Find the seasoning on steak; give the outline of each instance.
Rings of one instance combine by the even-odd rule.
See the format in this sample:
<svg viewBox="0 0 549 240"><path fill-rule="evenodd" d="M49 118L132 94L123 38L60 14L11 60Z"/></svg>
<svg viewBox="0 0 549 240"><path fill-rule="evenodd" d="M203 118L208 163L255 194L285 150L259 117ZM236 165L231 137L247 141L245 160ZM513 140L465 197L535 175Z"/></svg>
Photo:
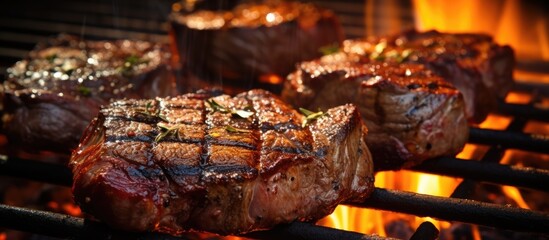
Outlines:
<svg viewBox="0 0 549 240"><path fill-rule="evenodd" d="M166 96L173 94L175 81L168 64L170 54L164 46L148 42L124 40L114 41L81 41L75 37L60 35L59 37L38 45L26 58L8 69L8 77L4 84L3 100L5 109L3 117L4 129L10 142L31 150L50 150L68 153L77 146L79 140L87 125L97 114L101 105L108 103L109 99Z"/></svg>
<svg viewBox="0 0 549 240"><path fill-rule="evenodd" d="M483 121L489 112L493 111L496 106L497 98L504 98L507 93L513 85L513 70L515 62L513 50L508 46L497 45L490 36L481 34L453 34L434 31L422 32L410 31L397 35L380 38L371 38L367 40L349 40L344 42L343 52L363 56L362 61L385 62L404 62L425 64L431 70L453 84L464 96L466 107L466 114L469 121L477 123Z"/></svg>
<svg viewBox="0 0 549 240"><path fill-rule="evenodd" d="M357 105L369 131L365 141L372 152L375 170L382 170L406 168L433 157L456 154L462 149L468 137L468 128L462 96L452 85L418 64L397 64L389 63L375 64L359 63L347 60L345 53L326 56L320 60L313 61L300 64L297 71L289 76L282 94L283 99L295 106L300 106L312 109L324 109L346 103L353 103Z"/></svg>
<svg viewBox="0 0 549 240"><path fill-rule="evenodd" d="M342 28L337 18L331 11L319 8L312 4L287 1L242 1L242 3L229 10L215 11L204 9L198 9L190 13L182 12L173 12L170 17L172 42L177 52L185 74L184 81L179 86L186 92L206 87L217 86L223 87L225 91L239 92L250 87L261 87L280 91L281 85L287 74L295 69L295 64L305 60L311 60L322 55L320 49L328 47L339 47L344 38Z"/></svg>
<svg viewBox="0 0 549 240"><path fill-rule="evenodd" d="M239 94L234 98L224 95L211 98L209 94L189 94L176 97L152 100L120 100L101 110L99 115L88 128L78 150L73 153L70 164L74 175L73 189L76 200L84 211L116 228L133 231L157 231L177 234L189 230L209 231L224 234L234 234L272 227L281 223L316 220L330 213L340 202L363 200L373 189L373 176L371 155L363 139L367 131L355 106L349 104L330 109L323 114L312 114L307 117L303 116L269 92L262 90L253 90Z"/></svg>

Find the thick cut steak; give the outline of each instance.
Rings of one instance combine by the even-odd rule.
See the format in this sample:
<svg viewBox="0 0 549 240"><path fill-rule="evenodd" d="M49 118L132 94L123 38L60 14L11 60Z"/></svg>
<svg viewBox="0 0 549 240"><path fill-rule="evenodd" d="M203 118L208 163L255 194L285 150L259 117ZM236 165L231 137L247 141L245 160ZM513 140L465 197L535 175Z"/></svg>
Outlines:
<svg viewBox="0 0 549 240"><path fill-rule="evenodd" d="M316 119L311 118L303 124L305 117L270 93L263 90L252 90L231 98L227 94L211 98L209 94L189 94L176 97L151 100L120 100L102 109L99 115L88 128L78 149L73 153L70 163L74 176L73 194L83 210L115 228L133 231L158 231L176 234L189 230L209 231L224 234L233 234L268 228L280 223L316 220L332 212L336 205L344 201L354 201L365 199L373 189L373 170L370 153L364 141L366 130L357 108L349 104L330 109Z"/></svg>
<svg viewBox="0 0 549 240"><path fill-rule="evenodd" d="M366 139L374 160L375 170L397 169L412 166L424 160L439 156L456 154L462 149L468 137L468 128L462 96L452 85L418 64L395 64L389 63L377 64L359 63L344 59L348 56L344 54L326 56L320 60L300 64L297 71L290 75L283 91L282 98L293 105L313 109L325 109L345 103L352 103L356 104L369 130Z"/></svg>
<svg viewBox="0 0 549 240"><path fill-rule="evenodd" d="M504 98L513 84L513 72L515 61L514 53L511 47L496 44L490 36L481 34L460 34L442 33L435 31L422 32L410 31L401 34L379 38L372 38L365 40L349 40L344 42L343 52L361 57L359 61L409 63L420 63L426 65L431 70L452 84L463 94L466 106L466 113L469 121L477 123L483 121L489 112L495 109L498 98Z"/></svg>
<svg viewBox="0 0 549 240"><path fill-rule="evenodd" d="M252 87L265 87L274 89L278 86L278 91L287 74L294 70L296 63L317 58L322 55L320 49L327 46L339 47L344 38L342 28L336 16L331 11L320 8L312 4L289 1L241 1L242 3L229 10L216 11L200 9L190 13L174 12L170 17L172 42L177 52L185 74L184 81L177 86L189 91L208 86L222 86L225 91L236 89L248 89ZM216 4L215 10L221 4Z"/></svg>
<svg viewBox="0 0 549 240"><path fill-rule="evenodd" d="M4 130L8 136L9 142L30 150L49 150L68 153L77 146L80 137L92 118L96 116L101 105L108 103L110 99L123 98L138 98L174 95L175 81L169 66L169 53L164 46L147 42L123 40L115 41L82 41L73 37L63 35L46 43L39 44L24 60L18 62L8 70L8 77L4 84L3 100L4 104Z"/></svg>

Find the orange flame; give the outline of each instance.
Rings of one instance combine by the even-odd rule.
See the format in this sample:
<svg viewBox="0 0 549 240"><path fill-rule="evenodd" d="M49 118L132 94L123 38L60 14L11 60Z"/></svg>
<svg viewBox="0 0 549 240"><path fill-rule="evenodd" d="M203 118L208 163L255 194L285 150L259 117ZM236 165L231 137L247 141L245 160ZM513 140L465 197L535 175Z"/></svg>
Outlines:
<svg viewBox="0 0 549 240"><path fill-rule="evenodd" d="M435 30L450 32L480 32L491 34L498 43L511 45L515 50L519 59L549 61L549 26L547 16L538 8L526 5L523 1L505 0L479 1L475 0L446 1L425 0L414 0L413 3L417 30ZM341 206L335 209L333 214L319 221L321 225L370 234L378 234L382 236L387 236L384 226L396 219L405 219L411 227L416 228L424 221L431 221L440 230L450 227L450 223L426 218L422 218L393 213ZM376 187L415 192L438 196L448 197L459 183L461 179L404 171L396 172L381 172L376 174ZM492 114L482 123L477 127L499 130L504 130L513 121L511 117L496 115ZM486 153L489 147L467 143L462 152L457 155L458 158L478 160ZM518 189L510 186L503 186L502 191L522 208L528 208ZM510 103L525 104L531 101L531 95L519 93L510 93L505 100ZM549 132L549 125L545 123L534 125L529 122L524 130L540 133ZM482 239L478 228L474 226L472 234L474 239ZM512 151L507 151L502 161L503 164L509 163ZM549 75L543 76L536 75L531 77L549 82ZM373 29L366 29L369 36ZM366 10L373 8L367 4Z"/></svg>
<svg viewBox="0 0 549 240"><path fill-rule="evenodd" d="M474 0L447 1L425 0L414 0L413 3L415 12L416 28L420 30L426 30L435 29L440 31L455 32L482 32L492 35L496 41L502 44L510 44L516 51L518 56L522 59L549 60L549 27L547 15L543 12L543 8L532 4L525 3L525 1L505 0L480 1Z"/></svg>

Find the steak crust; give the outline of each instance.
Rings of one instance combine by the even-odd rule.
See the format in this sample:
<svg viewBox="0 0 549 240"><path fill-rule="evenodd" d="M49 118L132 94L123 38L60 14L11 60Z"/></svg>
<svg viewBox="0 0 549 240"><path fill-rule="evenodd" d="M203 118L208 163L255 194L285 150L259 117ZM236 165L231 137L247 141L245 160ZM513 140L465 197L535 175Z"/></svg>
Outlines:
<svg viewBox="0 0 549 240"><path fill-rule="evenodd" d="M186 92L206 87L223 87L225 91L239 92L250 87L268 88L279 91L282 83L287 74L294 70L296 63L317 58L321 56L320 48L328 46L340 46L344 38L341 25L333 12L318 7L312 4L289 1L267 1L262 3L254 2L244 2L229 10L219 11L219 4L215 4L215 10L197 10L191 13L183 13L175 12L170 16L171 28L170 33L175 52L177 52L185 76L178 86Z"/></svg>
<svg viewBox="0 0 549 240"><path fill-rule="evenodd" d="M123 40L115 41L82 41L77 38L61 34L59 37L38 45L24 60L18 62L8 70L8 78L4 83L3 101L4 105L3 126L10 142L27 150L48 150L67 153L76 148L79 140L87 125L97 114L101 105L108 103L110 99L167 96L174 94L175 80L171 73L169 62L169 53L164 46L148 42Z"/></svg>
<svg viewBox="0 0 549 240"><path fill-rule="evenodd" d="M70 163L74 176L73 189L76 201L84 211L116 228L133 231L157 231L176 234L191 230L208 231L223 234L236 234L273 227L277 224L295 221L314 221L330 213L342 201L361 201L373 191L373 168L370 153L364 141L366 130L357 108L349 104L330 109L324 115L302 126L305 117L270 93L263 90L251 90L232 98L227 95L213 97L202 93L184 95L172 98L160 98L148 100L120 100L104 108L88 128L78 149L73 153ZM252 113L240 117L236 110Z"/></svg>
<svg viewBox="0 0 549 240"><path fill-rule="evenodd" d="M415 31L410 31L400 34L379 38L375 37L364 40L348 40L344 42L342 51L354 55L360 56L360 61L377 62L410 63L418 63L422 64L451 83L463 94L466 106L466 114L469 121L475 123L482 122L491 111L495 110L498 98L504 98L513 85L513 71L515 63L514 51L508 46L497 45L489 35L463 33L459 34L443 33L436 31L419 32Z"/></svg>
<svg viewBox="0 0 549 240"><path fill-rule="evenodd" d="M451 85L419 64L400 64L388 63L378 64L360 63L349 58L354 57L341 53L327 56L319 60L299 64L298 70L289 76L282 94L283 99L295 106L302 106L311 109L324 109L346 103L353 103L357 105L369 130L366 141L373 155L375 170L391 170L410 167L430 158L459 153L468 139L468 128L462 95Z"/></svg>

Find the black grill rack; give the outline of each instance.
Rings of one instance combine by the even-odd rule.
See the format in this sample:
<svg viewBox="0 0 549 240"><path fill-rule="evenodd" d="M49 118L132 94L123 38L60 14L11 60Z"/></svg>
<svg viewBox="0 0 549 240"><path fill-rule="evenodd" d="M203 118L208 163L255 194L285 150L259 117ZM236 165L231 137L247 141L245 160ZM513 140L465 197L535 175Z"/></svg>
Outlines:
<svg viewBox="0 0 549 240"><path fill-rule="evenodd" d="M441 158L430 160L411 170L415 171L464 178L450 198L438 197L407 192L376 188L372 196L361 203L350 205L431 217L443 220L463 222L522 232L549 234L549 213L468 200L477 182L509 185L549 193L549 170L498 164L505 149L517 149L545 154L549 154L549 136L521 132L528 121L533 120L549 123L549 109L538 107L537 100L549 97L549 85L526 83L519 83L514 90L533 94L531 104L501 103L497 113L514 117L506 130L492 130L472 127L470 131L470 143L490 146L488 151L480 161L452 158ZM75 1L60 0L42 1L20 0L16 2L0 2L0 78L5 79L5 70L15 62L25 56L36 43L61 32L78 35L88 39L110 39L129 38L168 42L166 19L174 0L144 1L117 0ZM121 236L137 239L184 239L154 233L142 234L126 233L113 230L98 222L71 216L4 205L0 205L0 227L4 227L51 236L69 238L111 239ZM16 177L64 186L71 186L72 174L66 167L13 156L0 155L0 175ZM387 239L374 235L369 235L318 226L311 223L296 223L278 226L272 230L251 233L244 237L267 239ZM331 8L338 14L348 37L360 37L365 27L364 18L364 1L347 0L342 1L317 0L312 2ZM436 239L439 230L426 221L415 232L411 239ZM403 11L402 22L411 21L409 11ZM395 1L405 9L410 8L409 1Z"/></svg>

